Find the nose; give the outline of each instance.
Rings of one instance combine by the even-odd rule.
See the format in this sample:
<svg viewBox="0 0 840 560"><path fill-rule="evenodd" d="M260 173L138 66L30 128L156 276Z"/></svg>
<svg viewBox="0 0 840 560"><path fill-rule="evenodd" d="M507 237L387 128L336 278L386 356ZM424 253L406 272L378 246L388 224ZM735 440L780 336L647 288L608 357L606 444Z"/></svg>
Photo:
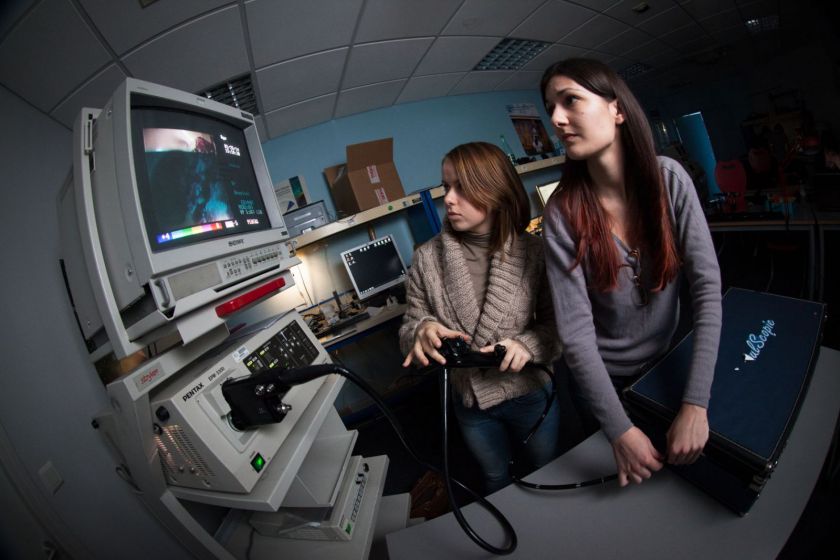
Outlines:
<svg viewBox="0 0 840 560"><path fill-rule="evenodd" d="M454 206L457 200L457 196L454 188L449 188L444 197L444 203L447 207Z"/></svg>
<svg viewBox="0 0 840 560"><path fill-rule="evenodd" d="M552 124L555 128L559 128L567 124L568 124L568 118L566 112L560 104L554 105L551 115L551 120Z"/></svg>

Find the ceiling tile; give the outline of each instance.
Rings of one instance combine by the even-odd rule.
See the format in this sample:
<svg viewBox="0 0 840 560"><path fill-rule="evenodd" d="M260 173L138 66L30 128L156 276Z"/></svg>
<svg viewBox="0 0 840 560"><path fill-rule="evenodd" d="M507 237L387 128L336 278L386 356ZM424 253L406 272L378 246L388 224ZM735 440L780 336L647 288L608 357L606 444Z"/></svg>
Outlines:
<svg viewBox="0 0 840 560"><path fill-rule="evenodd" d="M506 79L511 77L514 73L513 71L475 71L467 74L451 91L450 95L484 92L493 90Z"/></svg>
<svg viewBox="0 0 840 560"><path fill-rule="evenodd" d="M439 37L426 54L416 71L415 75L439 74L462 71L471 71L476 64L499 42L500 38L486 37Z"/></svg>
<svg viewBox="0 0 840 560"><path fill-rule="evenodd" d="M179 0L175 2L156 2L143 9L137 0L79 0L84 9L115 52L119 55L165 31L199 15L207 13L225 4L229 4L230 0Z"/></svg>
<svg viewBox="0 0 840 560"><path fill-rule="evenodd" d="M779 0L760 0L758 1L745 4L739 4L738 8L745 19L755 18L772 15L779 15Z"/></svg>
<svg viewBox="0 0 840 560"><path fill-rule="evenodd" d="M352 46L346 68L342 87L346 89L410 76L434 40L433 38L395 40Z"/></svg>
<svg viewBox="0 0 840 560"><path fill-rule="evenodd" d="M670 33L659 36L662 41L682 52L682 47L688 43L698 40L699 38L708 37L708 35L697 23L695 23L682 27Z"/></svg>
<svg viewBox="0 0 840 560"><path fill-rule="evenodd" d="M348 48L343 48L303 57L264 68L256 72L258 88L264 113L311 98L337 92L344 63L347 56Z"/></svg>
<svg viewBox="0 0 840 560"><path fill-rule="evenodd" d="M580 57L584 56L587 51L581 48L565 45L555 45L548 48L523 67L522 70L538 71L542 71L553 63L567 58Z"/></svg>
<svg viewBox="0 0 840 560"><path fill-rule="evenodd" d="M678 52L672 49L666 49L668 50L663 50L657 54L647 58L644 62L656 68L660 68L665 66L669 66L679 60L680 56Z"/></svg>
<svg viewBox="0 0 840 560"><path fill-rule="evenodd" d="M257 130L261 144L267 141L271 139L271 138L268 134L264 115L255 115L254 120Z"/></svg>
<svg viewBox="0 0 840 560"><path fill-rule="evenodd" d="M606 14L627 24L633 26L637 26L650 19L659 15L675 6L674 0L622 0L604 12ZM638 13L632 9L643 3L650 7L642 13Z"/></svg>
<svg viewBox="0 0 840 560"><path fill-rule="evenodd" d="M685 11L678 7L676 7L660 13L638 25L636 27L654 36L660 36L691 23L694 21Z"/></svg>
<svg viewBox="0 0 840 560"><path fill-rule="evenodd" d="M674 51L674 55L676 53L673 48L658 40L653 40L627 51L624 56L629 59L636 61L646 62L649 59L657 56L664 51Z"/></svg>
<svg viewBox="0 0 840 560"><path fill-rule="evenodd" d="M254 63L257 68L312 53L349 45L363 0L308 0L304 2L279 2L275 0L258 0L245 4L250 39L253 50Z"/></svg>
<svg viewBox="0 0 840 560"><path fill-rule="evenodd" d="M45 0L29 13L4 39L0 47L0 82L44 112L48 112L89 77L107 64L111 60L107 51L80 16L70 2L63 0Z"/></svg>
<svg viewBox="0 0 840 560"><path fill-rule="evenodd" d="M455 85L465 74L463 73L451 73L449 74L443 74L422 76L411 78L404 88L396 103L406 103L426 99L446 96Z"/></svg>
<svg viewBox="0 0 840 560"><path fill-rule="evenodd" d="M393 105L403 88L407 80L397 80L392 82L388 82L340 91L335 113L336 118Z"/></svg>
<svg viewBox="0 0 840 560"><path fill-rule="evenodd" d="M238 8L234 6L195 20L163 35L127 55L123 61L134 77L166 85L187 91L196 92L247 72L250 68Z"/></svg>
<svg viewBox="0 0 840 560"><path fill-rule="evenodd" d="M705 18L723 11L733 10L736 6L734 0L689 0L679 6L686 11L697 20Z"/></svg>
<svg viewBox="0 0 840 560"><path fill-rule="evenodd" d="M425 0L421 2L414 0L367 0L355 37L355 42L369 42L390 39L429 36L438 35L460 5L462 0Z"/></svg>
<svg viewBox="0 0 840 560"><path fill-rule="evenodd" d="M38 3L38 0L7 0L3 3L3 7L0 11L0 38L4 37L27 11L29 9Z"/></svg>
<svg viewBox="0 0 840 560"><path fill-rule="evenodd" d="M597 46L595 50L616 55L621 55L632 49L637 47L650 41L652 37L642 32L631 28L621 34L616 36Z"/></svg>
<svg viewBox="0 0 840 560"><path fill-rule="evenodd" d="M731 10L719 13L699 21L701 27L709 33L716 33L732 29L741 28L746 34L746 27L744 18L742 18L737 10Z"/></svg>
<svg viewBox="0 0 840 560"><path fill-rule="evenodd" d="M560 0L550 0L510 33L513 37L555 42L598 14L595 11Z"/></svg>
<svg viewBox="0 0 840 560"><path fill-rule="evenodd" d="M594 10L601 12L605 11L622 0L567 0L571 3L580 5L588 8Z"/></svg>
<svg viewBox="0 0 840 560"><path fill-rule="evenodd" d="M519 0L515 2L508 0L466 0L443 31L442 35L493 35L502 36L506 35L529 15L538 6L545 0Z"/></svg>
<svg viewBox="0 0 840 560"><path fill-rule="evenodd" d="M496 89L499 90L531 90L535 91L539 90L540 83L542 76L542 71L520 71L515 73L510 77L501 83Z"/></svg>
<svg viewBox="0 0 840 560"><path fill-rule="evenodd" d="M628 30L630 26L611 17L600 15L588 21L562 38L562 43L568 45L572 45L586 49L590 49L604 42L605 38L616 36Z"/></svg>
<svg viewBox="0 0 840 560"><path fill-rule="evenodd" d="M274 138L281 135L327 121L331 119L337 93L333 93L269 112L265 116L266 125L269 137Z"/></svg>
<svg viewBox="0 0 840 560"><path fill-rule="evenodd" d="M127 77L123 71L117 66L112 64L96 75L51 112L51 116L60 122L71 128L82 107L102 108L116 89Z"/></svg>

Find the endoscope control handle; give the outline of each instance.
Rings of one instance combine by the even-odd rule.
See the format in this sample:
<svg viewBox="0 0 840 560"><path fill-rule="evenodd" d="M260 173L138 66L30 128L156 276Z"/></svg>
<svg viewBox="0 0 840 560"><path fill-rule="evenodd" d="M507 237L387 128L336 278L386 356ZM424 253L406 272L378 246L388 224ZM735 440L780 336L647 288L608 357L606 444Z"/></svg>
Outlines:
<svg viewBox="0 0 840 560"><path fill-rule="evenodd" d="M455 368L464 368L469 367L482 368L497 367L501 364L506 352L506 348L499 344L495 345L493 353L483 353L471 350L466 342L461 338L446 338L442 340L442 344L439 351L446 360L446 367Z"/></svg>

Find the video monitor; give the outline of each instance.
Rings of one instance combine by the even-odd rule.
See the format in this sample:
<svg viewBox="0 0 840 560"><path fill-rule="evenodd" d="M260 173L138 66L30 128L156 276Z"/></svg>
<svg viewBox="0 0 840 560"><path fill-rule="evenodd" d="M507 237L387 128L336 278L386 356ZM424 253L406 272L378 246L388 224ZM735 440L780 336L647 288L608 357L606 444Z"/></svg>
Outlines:
<svg viewBox="0 0 840 560"><path fill-rule="evenodd" d="M559 184L559 180L545 184L537 185L536 189L541 202L544 208L549 198Z"/></svg>
<svg viewBox="0 0 840 560"><path fill-rule="evenodd" d="M133 107L131 111L135 170L143 217L151 251L157 252L225 236L267 229L271 227L242 129L207 115L158 107Z"/></svg>
<svg viewBox="0 0 840 560"><path fill-rule="evenodd" d="M347 251L341 252L342 260L353 284L355 290L360 300L365 300L392 287L404 283L406 276L406 268L392 237L388 235Z"/></svg>

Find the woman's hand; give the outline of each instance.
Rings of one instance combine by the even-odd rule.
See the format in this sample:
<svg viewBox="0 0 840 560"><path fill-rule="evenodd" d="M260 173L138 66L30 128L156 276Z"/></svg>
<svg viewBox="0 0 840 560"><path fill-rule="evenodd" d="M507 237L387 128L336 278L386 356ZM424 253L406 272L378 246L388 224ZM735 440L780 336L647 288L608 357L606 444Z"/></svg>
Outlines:
<svg viewBox="0 0 840 560"><path fill-rule="evenodd" d="M640 485L644 479L649 479L654 471L658 471L663 467L663 457L654 447L647 436L639 429L634 426L616 439L612 444L618 472L618 478L621 487L627 486L630 481Z"/></svg>
<svg viewBox="0 0 840 560"><path fill-rule="evenodd" d="M699 457L709 437L709 427L706 409L693 404L683 403L667 434L667 459L670 464L681 465L694 463Z"/></svg>
<svg viewBox="0 0 840 560"><path fill-rule="evenodd" d="M505 347L506 351L505 355L499 367L500 372L509 370L515 373L521 371L524 366L532 359L532 355L528 349L520 342L510 339L505 339L496 343ZM496 345L488 345L478 350L483 353L493 353Z"/></svg>
<svg viewBox="0 0 840 560"><path fill-rule="evenodd" d="M437 322L433 321L425 321L416 329L414 340L414 344L403 362L402 366L407 367L413 362L416 364L424 367L430 364L428 356L441 364L445 364L445 359L437 350L442 344L441 339L446 338L454 338L459 337L469 342L471 337L463 333L449 329Z"/></svg>

